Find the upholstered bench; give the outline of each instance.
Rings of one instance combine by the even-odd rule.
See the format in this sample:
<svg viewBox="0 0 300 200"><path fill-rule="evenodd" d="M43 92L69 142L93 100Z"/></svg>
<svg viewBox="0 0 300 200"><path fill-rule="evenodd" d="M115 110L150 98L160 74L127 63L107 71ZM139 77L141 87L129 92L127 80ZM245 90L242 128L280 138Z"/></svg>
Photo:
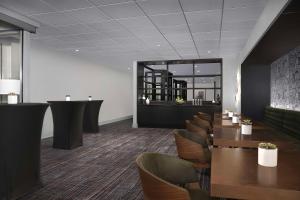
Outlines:
<svg viewBox="0 0 300 200"><path fill-rule="evenodd" d="M266 124L278 130L284 134L287 134L299 140L300 140L300 112L298 111L294 111L281 109L269 107L266 107L265 110L264 120Z"/></svg>

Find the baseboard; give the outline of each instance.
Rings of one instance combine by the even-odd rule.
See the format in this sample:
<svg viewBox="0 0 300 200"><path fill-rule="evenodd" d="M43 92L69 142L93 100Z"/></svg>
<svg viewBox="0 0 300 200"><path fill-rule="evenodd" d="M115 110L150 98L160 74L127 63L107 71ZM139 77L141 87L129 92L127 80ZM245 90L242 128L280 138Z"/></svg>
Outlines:
<svg viewBox="0 0 300 200"><path fill-rule="evenodd" d="M131 119L133 118L133 115L128 115L130 116L126 116L117 118L111 120L107 120L99 122L99 126L112 123L124 120Z"/></svg>

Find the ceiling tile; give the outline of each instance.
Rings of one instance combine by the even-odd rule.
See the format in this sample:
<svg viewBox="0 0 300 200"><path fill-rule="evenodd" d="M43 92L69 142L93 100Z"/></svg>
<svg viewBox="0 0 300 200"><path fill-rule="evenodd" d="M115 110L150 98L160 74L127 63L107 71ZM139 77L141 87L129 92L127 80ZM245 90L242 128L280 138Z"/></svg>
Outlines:
<svg viewBox="0 0 300 200"><path fill-rule="evenodd" d="M154 27L149 28L151 27L143 28L144 27L140 28L133 28L131 29L132 33L140 38L143 37L161 37L161 33Z"/></svg>
<svg viewBox="0 0 300 200"><path fill-rule="evenodd" d="M127 2L129 3L116 4L112 5L100 6L99 8L109 16L115 19L127 18L134 17L142 16L144 15L142 11L138 8L134 2Z"/></svg>
<svg viewBox="0 0 300 200"><path fill-rule="evenodd" d="M129 2L133 2L133 0L91 0L91 2L92 2L96 5L98 6L103 5L117 4L122 3Z"/></svg>
<svg viewBox="0 0 300 200"><path fill-rule="evenodd" d="M247 7L245 8L228 9L224 9L223 20L224 22L233 21L244 21L253 20L257 20L258 18L261 14L264 8L262 7Z"/></svg>
<svg viewBox="0 0 300 200"><path fill-rule="evenodd" d="M64 34L63 32L62 32L58 29L57 28L42 24L40 24L40 26L37 30L36 34L33 34L35 38L36 37L47 37L52 36L52 37Z"/></svg>
<svg viewBox="0 0 300 200"><path fill-rule="evenodd" d="M222 0L180 0L182 4L183 10L186 12L196 11L209 10L213 10L222 9Z"/></svg>
<svg viewBox="0 0 300 200"><path fill-rule="evenodd" d="M168 40L171 42L182 41L188 41L192 40L191 35L189 33L185 33L183 34L166 34L165 36L167 39Z"/></svg>
<svg viewBox="0 0 300 200"><path fill-rule="evenodd" d="M55 9L46 3L39 0L26 0L21 1L7 0L1 0L0 3L0 5L11 10L13 10L21 14L28 15L44 13L53 12L55 11Z"/></svg>
<svg viewBox="0 0 300 200"><path fill-rule="evenodd" d="M218 40L220 36L220 31L215 31L213 32L203 32L193 33L193 37L195 41L208 40Z"/></svg>
<svg viewBox="0 0 300 200"><path fill-rule="evenodd" d="M222 30L226 31L235 30L246 30L253 29L253 28L255 25L257 21L258 20L249 20L245 21L224 21L222 26Z"/></svg>
<svg viewBox="0 0 300 200"><path fill-rule="evenodd" d="M181 25L175 26L161 27L160 30L163 34L188 34L189 32L188 26L185 24Z"/></svg>
<svg viewBox="0 0 300 200"><path fill-rule="evenodd" d="M175 26L180 25L186 24L186 22L182 13L175 13L171 14L161 15L151 16L152 21L159 27Z"/></svg>
<svg viewBox="0 0 300 200"><path fill-rule="evenodd" d="M189 28L190 27L192 33L203 32L207 32L218 31L220 30L221 22L217 22L219 23L197 23L189 24Z"/></svg>
<svg viewBox="0 0 300 200"><path fill-rule="evenodd" d="M85 8L93 6L93 5L86 0L42 0L47 3L53 7L57 9L55 10L62 11L76 9Z"/></svg>
<svg viewBox="0 0 300 200"><path fill-rule="evenodd" d="M205 11L193 12L189 12L185 13L187 18L188 23L190 24L207 23L212 23L217 24L221 22L221 17L222 13L221 10L214 10L212 11Z"/></svg>
<svg viewBox="0 0 300 200"><path fill-rule="evenodd" d="M219 40L202 40L200 41L195 41L198 49L200 51L206 51L214 49L218 49L219 47Z"/></svg>
<svg viewBox="0 0 300 200"><path fill-rule="evenodd" d="M74 24L78 24L78 22L73 18L64 14L65 13L58 12L56 13L50 13L46 14L32 15L31 18L44 24L52 26L65 26Z"/></svg>
<svg viewBox="0 0 300 200"><path fill-rule="evenodd" d="M111 38L123 38L134 37L132 33L126 30L120 29L115 29L117 30L112 30L104 31L102 32Z"/></svg>
<svg viewBox="0 0 300 200"><path fill-rule="evenodd" d="M189 48L194 46L194 44L192 40L188 40L190 41L175 41L171 42L174 47L177 48Z"/></svg>
<svg viewBox="0 0 300 200"><path fill-rule="evenodd" d="M88 24L86 25L98 31L106 31L113 30L124 29L119 23L113 20L109 20L111 21L106 21L98 23L94 23Z"/></svg>
<svg viewBox="0 0 300 200"><path fill-rule="evenodd" d="M55 27L63 34L69 35L74 34L81 34L94 32L96 31L92 29L83 24L77 24L73 25L59 27Z"/></svg>
<svg viewBox="0 0 300 200"><path fill-rule="evenodd" d="M152 27L153 25L149 19L147 17L143 16L144 17L139 17L123 19L118 19L117 21L124 26L128 28L139 28L148 27Z"/></svg>
<svg viewBox="0 0 300 200"><path fill-rule="evenodd" d="M92 8L87 8L74 10L65 12L66 15L69 15L75 18L81 22L79 23L97 23L102 21L106 21L109 20L109 17L108 17L101 11L95 7L90 7Z"/></svg>
<svg viewBox="0 0 300 200"><path fill-rule="evenodd" d="M249 34L250 36L251 30L233 30L231 31L222 31L222 38L248 38Z"/></svg>
<svg viewBox="0 0 300 200"><path fill-rule="evenodd" d="M258 7L258 6L263 7L266 5L267 1L268 0L225 0L224 3L224 8L242 8L249 7L253 6Z"/></svg>
<svg viewBox="0 0 300 200"><path fill-rule="evenodd" d="M137 1L137 2L147 14L148 15L154 15L172 13L177 13L181 12L181 8L179 3L178 0L145 0L141 1Z"/></svg>
<svg viewBox="0 0 300 200"><path fill-rule="evenodd" d="M90 33L88 34L81 34L75 35L59 36L55 38L62 40L63 41L70 42L85 41L100 40L107 39L111 38L103 33Z"/></svg>
<svg viewBox="0 0 300 200"><path fill-rule="evenodd" d="M224 39L224 37L221 41L221 47L236 48L242 48L245 44L247 40L246 38L228 38Z"/></svg>

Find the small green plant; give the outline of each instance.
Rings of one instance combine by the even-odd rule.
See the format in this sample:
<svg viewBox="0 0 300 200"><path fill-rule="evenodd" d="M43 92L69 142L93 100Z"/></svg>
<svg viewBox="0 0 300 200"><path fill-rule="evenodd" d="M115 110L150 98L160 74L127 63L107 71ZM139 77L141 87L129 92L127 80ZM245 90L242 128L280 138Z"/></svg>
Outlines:
<svg viewBox="0 0 300 200"><path fill-rule="evenodd" d="M252 125L252 121L249 119L244 119L242 122L242 124L247 125Z"/></svg>
<svg viewBox="0 0 300 200"><path fill-rule="evenodd" d="M258 147L260 148L267 149L275 149L278 147L274 144L270 143L259 143Z"/></svg>

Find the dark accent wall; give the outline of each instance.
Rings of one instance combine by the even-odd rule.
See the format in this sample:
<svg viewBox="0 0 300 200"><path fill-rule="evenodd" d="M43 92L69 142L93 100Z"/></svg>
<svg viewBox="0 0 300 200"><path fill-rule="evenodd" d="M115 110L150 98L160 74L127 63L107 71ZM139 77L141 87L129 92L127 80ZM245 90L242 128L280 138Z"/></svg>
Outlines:
<svg viewBox="0 0 300 200"><path fill-rule="evenodd" d="M242 64L241 71L241 110L244 115L256 120L262 121L264 117L264 111L265 107L270 105L270 65L250 64Z"/></svg>

